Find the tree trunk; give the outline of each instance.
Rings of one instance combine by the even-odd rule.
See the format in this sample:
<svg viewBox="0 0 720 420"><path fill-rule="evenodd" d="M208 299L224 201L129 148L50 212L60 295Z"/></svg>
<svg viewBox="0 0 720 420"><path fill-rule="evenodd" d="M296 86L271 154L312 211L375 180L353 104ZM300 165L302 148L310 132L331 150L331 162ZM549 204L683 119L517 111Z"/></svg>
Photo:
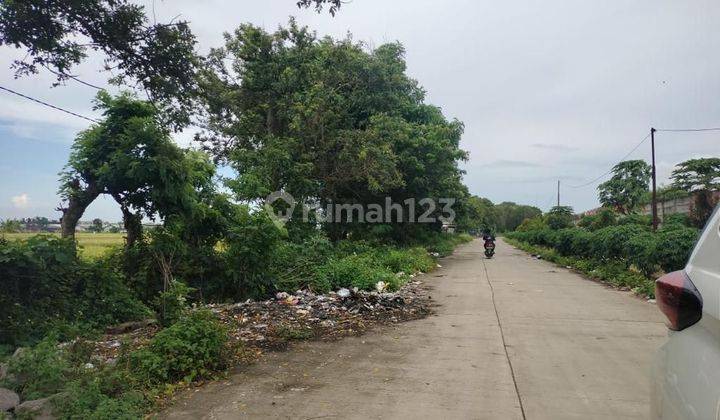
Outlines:
<svg viewBox="0 0 720 420"><path fill-rule="evenodd" d="M123 216L123 224L126 231L126 245L125 243L126 248L130 248L142 238L142 216L138 214L133 214L124 202L123 198L120 194L114 193L112 195L116 202L120 205Z"/></svg>
<svg viewBox="0 0 720 420"><path fill-rule="evenodd" d="M126 207L122 206L121 208L123 215L123 221L124 227L126 231L126 247L130 248L142 238L142 229L141 216L134 214Z"/></svg>
<svg viewBox="0 0 720 420"><path fill-rule="evenodd" d="M70 196L67 207L58 209L64 214L61 217L61 236L64 238L74 238L77 225L84 212L87 208L98 196L99 192L95 186L91 184L84 190L80 187L79 182L74 181L70 188L74 191Z"/></svg>

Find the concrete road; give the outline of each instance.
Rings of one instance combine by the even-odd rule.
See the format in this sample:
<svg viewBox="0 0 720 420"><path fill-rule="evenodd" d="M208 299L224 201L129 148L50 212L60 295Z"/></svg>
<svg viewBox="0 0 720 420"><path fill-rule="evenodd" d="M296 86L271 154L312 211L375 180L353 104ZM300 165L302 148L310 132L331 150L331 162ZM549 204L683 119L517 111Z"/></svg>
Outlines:
<svg viewBox="0 0 720 420"><path fill-rule="evenodd" d="M433 287L433 298L440 303L436 315L334 343L301 343L289 352L268 354L261 362L232 374L230 378L183 394L161 417L194 419L281 418L374 418L543 419L648 418L650 357L667 334L657 307L623 292L613 290L549 263L537 260L499 241L496 257L489 261L482 257L482 244L477 241L460 247L454 255L441 261L443 267L423 278Z"/></svg>

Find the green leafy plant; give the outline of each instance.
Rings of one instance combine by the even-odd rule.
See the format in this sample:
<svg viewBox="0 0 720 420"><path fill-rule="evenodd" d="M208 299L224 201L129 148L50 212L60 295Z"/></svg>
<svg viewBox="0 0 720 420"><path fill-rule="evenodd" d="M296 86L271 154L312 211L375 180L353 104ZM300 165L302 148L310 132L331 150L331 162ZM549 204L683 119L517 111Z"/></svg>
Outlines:
<svg viewBox="0 0 720 420"><path fill-rule="evenodd" d="M11 358L9 362L8 371L13 379L9 384L21 395L24 400L31 400L46 397L57 393L62 390L71 367L68 361L64 358L63 351L59 349L56 337L49 335L32 348L24 348L18 355Z"/></svg>
<svg viewBox="0 0 720 420"><path fill-rule="evenodd" d="M200 377L204 377L223 367L225 362L224 354L226 350L228 337L226 328L209 311L197 310L184 315L173 325L159 332L146 347L131 353L129 357L133 372L143 383L152 384L174 382L179 380L190 381Z"/></svg>

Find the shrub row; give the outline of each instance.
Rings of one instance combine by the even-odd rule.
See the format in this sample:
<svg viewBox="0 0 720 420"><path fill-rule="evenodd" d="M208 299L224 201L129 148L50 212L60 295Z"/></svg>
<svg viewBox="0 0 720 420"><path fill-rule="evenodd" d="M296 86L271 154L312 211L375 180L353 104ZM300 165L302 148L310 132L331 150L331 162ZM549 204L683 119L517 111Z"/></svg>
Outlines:
<svg viewBox="0 0 720 420"><path fill-rule="evenodd" d="M457 245L472 240L469 235L438 234L428 239L425 246L400 247L374 244L367 241L341 241L333 246L321 238L313 238L301 244L286 243L276 251L274 262L273 284L277 290L292 292L304 288L309 288L317 292L325 292L343 287L356 287L363 290L372 290L379 281L385 282L390 290L397 290L408 278L407 274L431 271L436 263L427 252L435 252L439 255L449 255Z"/></svg>
<svg viewBox="0 0 720 420"><path fill-rule="evenodd" d="M607 263L611 262L623 264L626 269L633 266L649 278L660 269L668 272L683 269L699 234L698 230L678 223L666 223L656 234L643 224L623 224L605 227L592 231L577 227L558 230L542 229L513 232L506 235L510 239L555 249L561 256L573 256Z"/></svg>

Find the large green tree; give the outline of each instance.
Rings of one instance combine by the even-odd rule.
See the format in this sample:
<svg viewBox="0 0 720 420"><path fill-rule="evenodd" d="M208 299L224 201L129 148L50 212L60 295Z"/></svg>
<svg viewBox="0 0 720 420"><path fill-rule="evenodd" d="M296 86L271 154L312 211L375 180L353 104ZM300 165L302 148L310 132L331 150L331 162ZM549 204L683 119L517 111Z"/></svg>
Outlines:
<svg viewBox="0 0 720 420"><path fill-rule="evenodd" d="M520 205L513 202L503 202L495 206L495 211L497 215L498 223L498 231L505 232L513 231L526 219L532 219L542 215L542 211L537 207L526 205Z"/></svg>
<svg viewBox="0 0 720 420"><path fill-rule="evenodd" d="M571 227L574 218L573 211L572 207L566 206L553 206L548 212L545 216L545 221L548 227L555 230L567 228Z"/></svg>
<svg viewBox="0 0 720 420"><path fill-rule="evenodd" d="M478 233L485 231L496 231L498 227L498 216L497 211L493 203L488 199L472 195L461 201L459 206L460 213L458 216L457 225L458 229L465 231L470 231Z"/></svg>
<svg viewBox="0 0 720 420"><path fill-rule="evenodd" d="M458 162L467 156L458 146L463 127L459 121L447 121L438 108L424 103L424 91L405 73L404 48L396 43L383 45L371 51L350 39L318 38L315 34L291 21L289 26L272 33L251 25L244 25L226 36L225 47L211 51L207 68L200 74L208 131L199 137L218 159L225 159L238 171L238 177L229 184L240 199L249 201L262 200L272 191L286 191L302 202L316 203L323 207L330 203L384 204L385 196L400 203L409 198L465 197L467 193L462 183ZM334 238L344 237L354 227L346 223L334 223L325 227Z"/></svg>
<svg viewBox="0 0 720 420"><path fill-rule="evenodd" d="M641 202L645 193L648 191L651 174L651 169L649 165L642 160L631 160L620 162L612 168L613 175L610 180L598 185L599 199L602 205L616 210L622 214L628 214L633 213Z"/></svg>
<svg viewBox="0 0 720 420"><path fill-rule="evenodd" d="M720 188L720 158L699 158L685 161L677 165L671 176L673 187L685 191L694 195L695 201L691 218L696 226L702 227L710 216L714 208L718 204L717 193Z"/></svg>
<svg viewBox="0 0 720 420"><path fill-rule="evenodd" d="M61 220L63 237L73 237L77 223L87 207L101 194L108 194L120 205L126 230L128 245L132 245L141 235L141 222L143 218L165 217L192 211L198 195L204 189L211 188L215 168L202 153L180 149L171 139L168 131L159 124L157 110L148 102L138 100L130 94L124 94L114 97L103 91L97 97L97 107L103 110L103 121L80 133L75 140L67 166L61 174L60 192L66 203L59 208L63 212Z"/></svg>

